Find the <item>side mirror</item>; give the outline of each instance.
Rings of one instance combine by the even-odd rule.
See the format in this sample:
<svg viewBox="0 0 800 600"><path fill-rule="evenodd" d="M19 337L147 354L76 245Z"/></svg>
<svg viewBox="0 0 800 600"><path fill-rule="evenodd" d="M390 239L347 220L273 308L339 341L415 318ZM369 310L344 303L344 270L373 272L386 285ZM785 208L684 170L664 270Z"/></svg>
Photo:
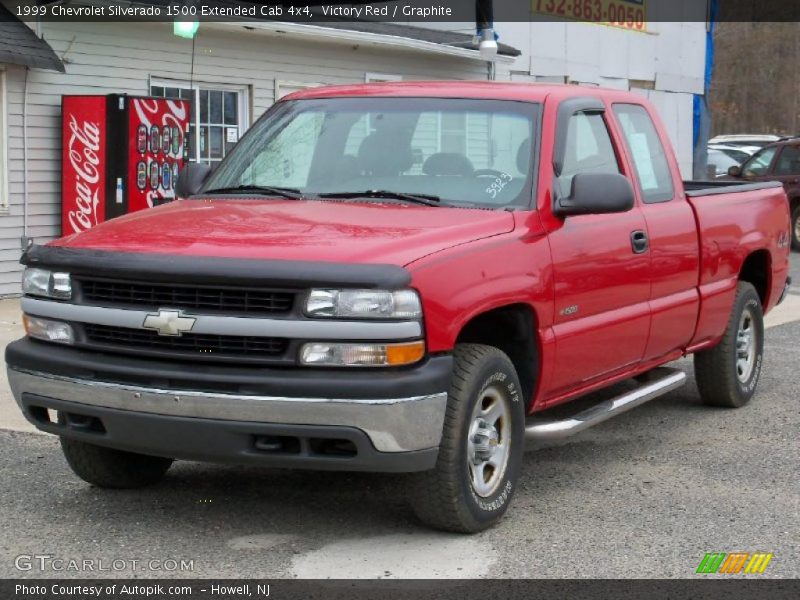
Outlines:
<svg viewBox="0 0 800 600"><path fill-rule="evenodd" d="M727 174L732 177L737 177L737 178L742 176L742 170L741 166L740 166L735 165L728 168Z"/></svg>
<svg viewBox="0 0 800 600"><path fill-rule="evenodd" d="M572 179L570 197L557 199L554 208L554 213L559 216L595 214L605 214L626 212L632 209L634 205L634 192L630 182L624 175L612 173L578 173Z"/></svg>
<svg viewBox="0 0 800 600"><path fill-rule="evenodd" d="M176 197L183 198L187 198L198 193L204 184L211 172L210 166L202 163L187 163L179 173L175 187Z"/></svg>

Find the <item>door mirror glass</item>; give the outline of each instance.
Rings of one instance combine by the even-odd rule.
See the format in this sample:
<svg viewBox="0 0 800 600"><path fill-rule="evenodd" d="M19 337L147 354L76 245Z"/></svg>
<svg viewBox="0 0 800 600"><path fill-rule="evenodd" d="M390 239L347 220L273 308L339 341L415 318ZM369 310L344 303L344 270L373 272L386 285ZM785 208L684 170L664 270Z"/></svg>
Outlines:
<svg viewBox="0 0 800 600"><path fill-rule="evenodd" d="M570 197L557 200L554 212L560 216L595 214L605 214L626 212L632 209L634 205L634 193L631 183L624 175L613 173L577 173L572 177Z"/></svg>
<svg viewBox="0 0 800 600"><path fill-rule="evenodd" d="M208 165L200 163L188 163L179 174L176 185L176 196L180 198L187 198L195 194L199 193L204 184L211 172L211 168Z"/></svg>

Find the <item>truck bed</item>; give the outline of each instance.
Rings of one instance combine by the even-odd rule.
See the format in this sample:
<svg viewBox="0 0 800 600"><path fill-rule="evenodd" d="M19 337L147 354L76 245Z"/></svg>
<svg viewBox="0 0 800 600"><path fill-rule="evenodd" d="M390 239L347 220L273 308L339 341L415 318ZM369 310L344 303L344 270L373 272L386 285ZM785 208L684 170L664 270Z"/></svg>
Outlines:
<svg viewBox="0 0 800 600"><path fill-rule="evenodd" d="M717 182L687 182L686 194L694 212L698 227L701 255L699 287L702 301L702 306L698 329L701 338L723 330L731 308L743 258L759 251L767 251L770 257L764 266L763 276L770 286L763 308L766 313L773 307L781 295L788 272L788 204L783 187L779 182L749 183L741 184L729 181ZM734 221L731 215L739 215Z"/></svg>

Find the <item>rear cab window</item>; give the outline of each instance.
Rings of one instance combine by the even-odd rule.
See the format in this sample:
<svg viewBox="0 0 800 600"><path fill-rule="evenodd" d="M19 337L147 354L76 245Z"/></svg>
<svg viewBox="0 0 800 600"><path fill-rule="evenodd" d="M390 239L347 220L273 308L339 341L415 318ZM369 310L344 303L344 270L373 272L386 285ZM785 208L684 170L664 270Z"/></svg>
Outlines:
<svg viewBox="0 0 800 600"><path fill-rule="evenodd" d="M648 112L643 106L634 104L613 104L613 111L621 127L627 148L632 157L640 192L645 203L669 202L674 196L674 187L666 151L655 126Z"/></svg>

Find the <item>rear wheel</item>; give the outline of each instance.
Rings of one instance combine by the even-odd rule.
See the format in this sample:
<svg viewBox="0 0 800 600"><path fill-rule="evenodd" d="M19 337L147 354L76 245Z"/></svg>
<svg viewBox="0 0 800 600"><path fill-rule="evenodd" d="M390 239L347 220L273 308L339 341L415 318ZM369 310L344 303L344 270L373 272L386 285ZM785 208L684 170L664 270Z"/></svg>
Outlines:
<svg viewBox="0 0 800 600"><path fill-rule="evenodd" d="M791 231L792 229L792 248L796 251L800 251L800 202L793 208L791 220L792 224Z"/></svg>
<svg viewBox="0 0 800 600"><path fill-rule="evenodd" d="M736 408L745 405L754 395L760 375L763 357L764 329L761 301L755 289L749 282L739 282L733 309L723 339L715 348L694 354L694 364L696 381L702 398L706 405Z"/></svg>
<svg viewBox="0 0 800 600"><path fill-rule="evenodd" d="M162 478L172 464L173 459L144 455L107 448L72 439L61 437L61 445L63 453L69 465L75 474L86 482L102 488L125 489L142 487L156 483Z"/></svg>
<svg viewBox="0 0 800 600"><path fill-rule="evenodd" d="M418 517L427 524L438 529L464 533L481 531L496 523L506 511L516 487L523 454L525 410L517 374L509 358L497 348L478 344L464 344L456 346L453 381L448 398L443 434L436 466L433 470L413 475L410 501Z"/></svg>

